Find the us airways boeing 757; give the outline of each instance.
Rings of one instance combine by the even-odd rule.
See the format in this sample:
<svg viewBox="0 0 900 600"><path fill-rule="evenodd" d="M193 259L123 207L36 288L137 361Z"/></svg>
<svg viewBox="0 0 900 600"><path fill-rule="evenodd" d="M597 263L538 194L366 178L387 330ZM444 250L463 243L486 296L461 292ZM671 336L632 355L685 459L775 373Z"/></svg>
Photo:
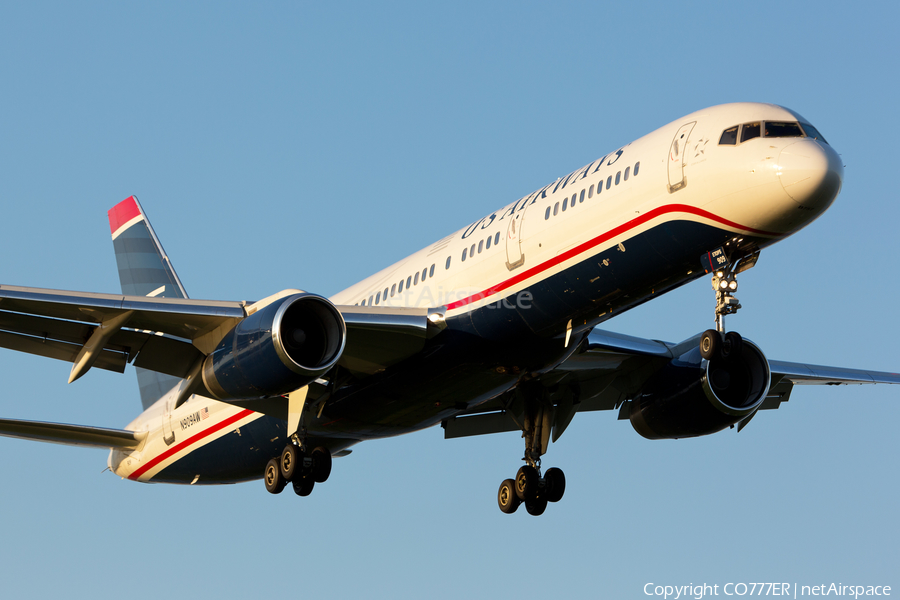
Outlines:
<svg viewBox="0 0 900 600"><path fill-rule="evenodd" d="M329 478L333 461L362 441L407 433L440 424L448 438L521 430L525 463L498 490L499 509L510 514L522 503L535 516L563 497L566 479L559 468L542 469L542 458L579 412L608 410L648 439L694 437L746 426L760 410L779 408L798 384L900 383L900 375L769 360L758 345L725 328L725 318L738 310L737 275L755 265L762 250L809 225L834 202L842 186L843 169L839 156L810 122L792 110L770 104L742 103L711 107L686 116L579 168L327 299L298 289L287 289L255 302L190 300L136 197L126 198L107 213L123 292L106 295L0 285L0 346L72 362L70 383L93 367L121 372L134 364L144 411L122 430L17 420L0 420L0 435L110 449L109 468L120 477L142 482L221 484L262 478L269 493L280 493L288 484L302 497ZM680 343L664 343L601 330L605 320L703 276L711 278L716 304L712 327Z"/></svg>

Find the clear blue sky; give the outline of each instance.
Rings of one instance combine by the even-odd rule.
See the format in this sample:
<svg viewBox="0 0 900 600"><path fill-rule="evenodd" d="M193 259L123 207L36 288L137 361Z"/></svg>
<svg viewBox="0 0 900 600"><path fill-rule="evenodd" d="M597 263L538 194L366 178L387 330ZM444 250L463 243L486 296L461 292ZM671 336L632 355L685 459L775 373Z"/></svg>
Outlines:
<svg viewBox="0 0 900 600"><path fill-rule="evenodd" d="M140 198L190 294L195 298L256 299L291 286L330 295L557 177L688 112L727 101L763 101L786 105L807 117L845 158L845 187L833 208L807 229L769 250L741 280L742 311L728 322L773 358L894 371L900 368L897 270L899 206L897 186L898 6L894 3L506 3L277 3L258 8L239 3L34 3L6 3L0 13L0 281L10 284L106 292L120 289L105 211L131 193ZM897 456L900 391L894 387L800 388L782 409L759 415L747 429L694 440L649 442L607 412L580 415L547 455L544 465L564 467L569 483L565 499L540 518L501 515L494 500L498 484L518 468L523 442L514 434L444 441L441 429L360 445L309 498L267 495L261 483L201 488L134 484L103 472L107 453L0 438L0 590L4 597L172 598L287 594L334 598L643 598L643 584L769 582L891 585L900 594ZM0 350L0 416L122 427L140 410L135 376L94 371L70 386L65 363ZM703 280L611 321L607 329L678 342L712 325L713 295Z"/></svg>

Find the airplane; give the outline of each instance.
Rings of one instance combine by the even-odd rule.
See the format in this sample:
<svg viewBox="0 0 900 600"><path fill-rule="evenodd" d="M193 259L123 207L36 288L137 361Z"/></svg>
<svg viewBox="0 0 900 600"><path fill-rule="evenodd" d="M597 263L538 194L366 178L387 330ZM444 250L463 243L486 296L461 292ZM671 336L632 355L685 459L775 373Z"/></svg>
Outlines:
<svg viewBox="0 0 900 600"><path fill-rule="evenodd" d="M0 285L0 347L72 362L70 384L94 367L123 373L129 363L135 367L144 411L122 430L0 418L0 436L110 449L108 468L122 478L142 482L207 485L263 479L268 492L279 493L289 484L302 497L329 478L333 458L347 456L358 442L414 432L440 424L447 438L520 431L524 442L523 466L500 486L496 498L502 513L513 514L522 503L530 515L539 515L565 494L565 476L561 468L542 469L542 458L578 413L607 410L648 439L689 438L747 426L760 410L778 409L796 385L899 384L900 374L769 360L758 345L725 327L725 317L742 308L736 296L738 275L756 265L762 250L806 227L832 205L843 184L841 157L809 121L790 109L763 103L731 103L696 111L586 164L328 298L291 288L257 301L190 300L140 202L132 195L107 212L123 293L88 293ZM598 328L617 315L704 276L711 277L715 326L678 343L638 338Z"/></svg>

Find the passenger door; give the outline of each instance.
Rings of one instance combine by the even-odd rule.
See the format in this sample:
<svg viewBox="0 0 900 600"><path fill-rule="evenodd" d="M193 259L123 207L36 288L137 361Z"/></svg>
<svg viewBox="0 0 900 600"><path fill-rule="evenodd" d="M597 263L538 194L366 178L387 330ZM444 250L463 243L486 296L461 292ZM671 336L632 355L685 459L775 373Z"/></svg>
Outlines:
<svg viewBox="0 0 900 600"><path fill-rule="evenodd" d="M507 268L511 271L523 265L525 260L524 252L522 248L522 225L528 205L527 202L524 207L513 215L509 223L506 238Z"/></svg>
<svg viewBox="0 0 900 600"><path fill-rule="evenodd" d="M691 122L681 126L676 134L670 147L668 159L668 184L667 188L669 193L673 193L685 187L687 183L684 173L684 161L690 134L697 122Z"/></svg>

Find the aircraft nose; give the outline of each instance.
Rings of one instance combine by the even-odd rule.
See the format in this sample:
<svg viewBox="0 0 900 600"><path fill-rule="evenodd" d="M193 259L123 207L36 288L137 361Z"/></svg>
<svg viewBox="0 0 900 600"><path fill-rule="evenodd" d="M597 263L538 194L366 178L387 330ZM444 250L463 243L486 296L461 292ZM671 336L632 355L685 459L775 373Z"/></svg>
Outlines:
<svg viewBox="0 0 900 600"><path fill-rule="evenodd" d="M778 160L778 176L786 193L796 202L806 208L824 210L830 206L840 191L843 178L843 166L839 155L829 145L810 139L803 139L787 146L782 151Z"/></svg>

